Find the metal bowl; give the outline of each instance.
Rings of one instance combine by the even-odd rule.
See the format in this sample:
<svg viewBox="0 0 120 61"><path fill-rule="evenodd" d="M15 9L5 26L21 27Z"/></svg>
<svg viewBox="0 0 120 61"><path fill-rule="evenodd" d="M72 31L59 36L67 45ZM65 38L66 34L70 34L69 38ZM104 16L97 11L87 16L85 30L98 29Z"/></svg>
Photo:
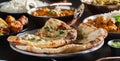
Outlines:
<svg viewBox="0 0 120 61"><path fill-rule="evenodd" d="M75 8L74 8L70 6L45 6L43 7L39 7L30 9L27 13L28 13L29 17L29 18L31 21L32 22L36 24L38 28L39 27L42 27L49 18L55 18L63 21L67 23L75 22L71 24L73 24L77 21L76 20L72 20L76 17L77 18L81 16L81 15L82 14L80 10L80 16L77 17L75 14L67 16L35 16L30 13L37 10L37 9L46 7L51 8L55 8L53 7L57 8L69 10L74 10L75 12ZM83 12L83 11L82 10L82 12ZM78 13L78 12L77 11L77 13Z"/></svg>
<svg viewBox="0 0 120 61"><path fill-rule="evenodd" d="M111 50L111 54L115 56L119 56L120 55L119 50L120 52L120 47L116 46L117 44L118 46L118 43L115 45L114 41L115 42L119 42L120 44L120 39L113 39L108 41L108 46L110 46ZM113 44L114 43L114 46Z"/></svg>
<svg viewBox="0 0 120 61"><path fill-rule="evenodd" d="M15 17L15 18L19 18L20 16L25 15L27 16L27 13L16 13L4 12L0 10L0 17L4 19L9 15L11 15ZM6 2L1 2L0 4L0 8L4 5L8 3L8 1Z"/></svg>
<svg viewBox="0 0 120 61"><path fill-rule="evenodd" d="M120 9L120 5L105 5L93 4L87 4L86 1L88 0L81 0L81 2L85 4L88 9L94 14L97 14L110 12L114 10L119 10Z"/></svg>

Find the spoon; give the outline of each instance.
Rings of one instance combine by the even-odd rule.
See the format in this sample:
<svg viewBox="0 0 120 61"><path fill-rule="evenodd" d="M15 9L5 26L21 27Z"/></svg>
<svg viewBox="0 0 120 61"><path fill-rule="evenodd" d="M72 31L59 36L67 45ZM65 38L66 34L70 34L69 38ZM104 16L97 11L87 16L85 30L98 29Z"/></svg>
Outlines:
<svg viewBox="0 0 120 61"><path fill-rule="evenodd" d="M83 5L85 4L81 4L75 11L74 13L74 17L72 21L69 23L68 24L69 26L73 26L81 16L83 14L85 6Z"/></svg>
<svg viewBox="0 0 120 61"><path fill-rule="evenodd" d="M64 5L71 6L72 4L73 3L65 2L67 3L60 2L58 3L53 3L48 6L61 6L59 5L66 6Z"/></svg>

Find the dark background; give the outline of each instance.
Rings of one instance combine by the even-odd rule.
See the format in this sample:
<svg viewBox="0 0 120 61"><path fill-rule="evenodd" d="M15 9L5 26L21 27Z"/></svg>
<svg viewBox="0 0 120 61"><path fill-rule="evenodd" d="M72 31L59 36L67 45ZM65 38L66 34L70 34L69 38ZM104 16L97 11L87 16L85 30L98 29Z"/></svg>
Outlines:
<svg viewBox="0 0 120 61"><path fill-rule="evenodd" d="M1 45L0 46L0 60L15 61L51 61L53 60L46 58L48 59L39 57L31 56L19 53L13 50L9 47L9 43L5 40L7 39L2 40L1 38L0 42L3 42L4 40L5 43ZM111 56L111 51L109 46L108 48L107 41L106 39L105 42L104 46L101 46L103 47L93 52L85 54L79 54L73 57L63 58L65 57L58 59L55 60L59 61L96 61L94 60L98 59L102 57L113 56L112 54ZM77 25L79 25L80 21L81 23L83 19L93 14L90 12L89 11L86 6L85 11L82 16L78 21L76 24ZM72 2L74 7L78 7L81 3L80 4L80 0L69 0L67 1ZM7 0L0 0L0 2L9 1Z"/></svg>

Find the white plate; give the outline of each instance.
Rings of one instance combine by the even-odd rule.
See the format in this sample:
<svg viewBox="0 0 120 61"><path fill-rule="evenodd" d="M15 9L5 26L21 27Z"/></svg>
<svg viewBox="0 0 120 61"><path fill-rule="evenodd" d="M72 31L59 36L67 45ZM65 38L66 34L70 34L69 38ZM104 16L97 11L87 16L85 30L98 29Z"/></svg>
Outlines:
<svg viewBox="0 0 120 61"><path fill-rule="evenodd" d="M98 16L103 16L104 15L105 16L104 14L93 15L86 18L83 20L83 23L87 23L88 22L88 19L94 19L97 18ZM109 34L120 35L120 33L119 32L108 32ZM107 15L108 15L108 14ZM109 16L108 16L109 17Z"/></svg>
<svg viewBox="0 0 120 61"><path fill-rule="evenodd" d="M78 52L71 53L61 54L39 54L25 51L18 49L11 43L10 42L10 47L14 50L20 53L28 55L40 57L45 57L43 58L47 57L50 58L54 58L67 57L74 56L80 54L84 54L92 52L96 50L97 50L103 46L104 42L104 40L102 43L90 49ZM28 33L33 33L37 31L35 30L31 30L33 31L29 31L22 33L21 33L17 35L21 37L25 34Z"/></svg>
<svg viewBox="0 0 120 61"><path fill-rule="evenodd" d="M88 22L88 19L94 19L98 17L99 16L101 15L93 15L91 16L90 16L84 19L83 22L84 23Z"/></svg>

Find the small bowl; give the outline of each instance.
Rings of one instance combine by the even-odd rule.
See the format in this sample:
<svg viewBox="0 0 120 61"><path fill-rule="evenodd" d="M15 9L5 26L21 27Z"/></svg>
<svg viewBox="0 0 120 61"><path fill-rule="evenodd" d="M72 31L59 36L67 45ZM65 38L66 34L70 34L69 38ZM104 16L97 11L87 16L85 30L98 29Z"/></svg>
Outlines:
<svg viewBox="0 0 120 61"><path fill-rule="evenodd" d="M30 22L34 22L38 27L42 27L49 18L54 18L67 22L65 23L72 21L73 17L74 19L74 13L73 15L65 16L35 16L31 14L34 10L35 11L40 8L46 8L44 7L51 8L57 8L69 10L72 9L70 10L74 10L76 9L70 6L45 6L43 7L39 7L30 9L27 13L28 13L29 19L32 21Z"/></svg>
<svg viewBox="0 0 120 61"><path fill-rule="evenodd" d="M119 10L120 9L120 5L102 5L96 4L98 5L92 4L88 4L85 2L89 0L81 0L81 2L85 4L90 11L94 14L97 14L110 12L114 10Z"/></svg>
<svg viewBox="0 0 120 61"><path fill-rule="evenodd" d="M115 56L119 56L120 54L120 45L118 46L115 45L120 44L120 39L113 39L108 41L108 46L110 46L111 50L111 54Z"/></svg>

